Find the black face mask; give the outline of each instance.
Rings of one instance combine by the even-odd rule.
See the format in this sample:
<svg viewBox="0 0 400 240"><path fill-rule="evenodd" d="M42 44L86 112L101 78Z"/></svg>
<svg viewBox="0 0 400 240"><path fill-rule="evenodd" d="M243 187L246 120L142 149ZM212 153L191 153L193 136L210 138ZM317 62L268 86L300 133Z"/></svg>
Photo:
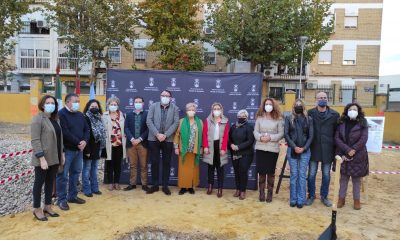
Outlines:
<svg viewBox="0 0 400 240"><path fill-rule="evenodd" d="M245 123L247 120L247 118L237 118L238 123L241 124Z"/></svg>
<svg viewBox="0 0 400 240"><path fill-rule="evenodd" d="M90 112L93 114L95 114L99 113L99 109L97 108L90 108Z"/></svg>
<svg viewBox="0 0 400 240"><path fill-rule="evenodd" d="M303 113L304 109L303 110L303 106L295 106L295 108L294 109L296 114L298 114Z"/></svg>

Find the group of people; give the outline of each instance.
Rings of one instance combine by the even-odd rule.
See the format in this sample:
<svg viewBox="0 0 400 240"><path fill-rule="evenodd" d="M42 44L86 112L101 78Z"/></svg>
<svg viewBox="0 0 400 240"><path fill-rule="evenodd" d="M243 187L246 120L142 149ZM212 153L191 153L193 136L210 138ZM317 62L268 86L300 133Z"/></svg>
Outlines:
<svg viewBox="0 0 400 240"><path fill-rule="evenodd" d="M47 216L54 217L60 216L51 208L52 198L56 194L58 207L62 210L69 210L69 203L84 204L85 200L78 196L78 181L82 175L82 191L85 196L101 195L97 176L99 159L104 157L108 191L120 190L121 161L127 157L130 162L130 183L123 190L128 191L136 188L138 167L140 167L141 188L148 194L153 194L161 189L164 194L171 195L169 184L170 169L172 154L178 155L178 178L179 196L186 193L195 194L195 189L199 184L199 174L200 156L208 166L208 181L207 194L211 195L216 187L218 199L222 197L224 184L224 166L231 159L235 175L236 190L233 196L245 200L248 177L248 171L255 155L258 177L259 201L272 202L276 165L280 150L280 142L284 137L288 143L287 156L290 166L290 206L301 208L305 205L311 205L315 198L315 182L319 161L322 169L321 202L327 206L331 206L328 196L330 177L330 171L335 154L339 154L345 160L341 167L340 191L338 207L344 207L349 178L352 177L353 187L354 209L360 209L360 193L361 177L368 175L368 155L366 149L366 143L368 136L368 127L361 106L355 103L348 104L341 116L327 105L327 95L323 92L317 93L317 106L307 111L303 101L299 99L295 101L290 116L284 118L276 101L268 97L262 102L256 115L256 121L254 125L248 122L249 113L244 109L238 111L236 118L231 125L224 113L222 103L212 103L210 115L202 121L197 115L197 105L193 103L186 103L184 118L179 119L179 108L171 102L172 92L165 90L160 93L160 101L152 104L148 111L144 110L144 97L134 97L135 110L125 114L119 109L120 99L112 97L107 100L107 111L103 112L100 102L94 99L89 100L81 113L79 96L72 93L65 95L65 107L58 111L58 103L53 96L47 95L42 98L38 106L40 113L32 119L31 131L33 152L32 164L35 168L35 179L33 189L33 213L36 219L47 222ZM151 163L151 173L152 187L148 186L147 177L147 158ZM45 206L41 208L41 191L44 184ZM308 197L306 200L307 170L308 168ZM213 185L215 171L217 176L217 184ZM160 162L162 163L161 180L160 184Z"/></svg>

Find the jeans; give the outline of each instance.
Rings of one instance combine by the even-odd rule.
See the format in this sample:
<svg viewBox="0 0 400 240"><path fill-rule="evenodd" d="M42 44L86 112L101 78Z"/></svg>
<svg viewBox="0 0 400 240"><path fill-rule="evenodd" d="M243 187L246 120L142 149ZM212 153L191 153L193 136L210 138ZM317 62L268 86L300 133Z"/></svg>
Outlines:
<svg viewBox="0 0 400 240"><path fill-rule="evenodd" d="M65 159L64 172L57 174L56 181L56 190L58 198L58 203L66 203L67 199L72 200L76 199L78 192L77 187L79 176L82 171L82 167L83 155L82 151L76 150L71 150L65 149ZM68 195L67 192L67 184L68 186Z"/></svg>
<svg viewBox="0 0 400 240"><path fill-rule="evenodd" d="M287 157L289 162L290 168L290 204L294 204L303 205L305 204L306 196L307 172L308 167L311 154L310 149L309 149L301 154L299 159L295 158L292 158L291 153L291 148L289 147L287 151Z"/></svg>
<svg viewBox="0 0 400 240"><path fill-rule="evenodd" d="M170 172L171 159L173 148L173 143L164 141L163 142L155 141L149 141L149 149L151 164L152 182L153 186L158 187L159 185L159 176L160 154L160 149L162 153L162 186L164 187L168 187Z"/></svg>
<svg viewBox="0 0 400 240"><path fill-rule="evenodd" d="M308 178L308 190L309 198L315 198L316 184L316 176L319 162L315 161L310 161L309 165ZM322 177L322 182L320 190L320 194L322 198L327 198L329 192L330 176L331 163L321 163Z"/></svg>
<svg viewBox="0 0 400 240"><path fill-rule="evenodd" d="M84 194L90 194L94 192L98 192L99 190L98 180L97 176L98 172L98 164L99 160L84 160L83 162L82 181L82 185Z"/></svg>

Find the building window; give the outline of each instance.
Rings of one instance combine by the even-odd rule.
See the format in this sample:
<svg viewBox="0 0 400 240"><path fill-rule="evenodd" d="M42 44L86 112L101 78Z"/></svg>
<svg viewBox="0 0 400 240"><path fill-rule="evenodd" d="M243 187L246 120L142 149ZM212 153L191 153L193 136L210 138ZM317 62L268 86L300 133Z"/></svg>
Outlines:
<svg viewBox="0 0 400 240"><path fill-rule="evenodd" d="M30 22L28 21L23 21L21 30L20 31L21 34L29 34L30 32L30 27L31 29L30 24Z"/></svg>
<svg viewBox="0 0 400 240"><path fill-rule="evenodd" d="M358 9L356 8L350 8L350 7L345 9L344 26L345 28L354 29L352 28L357 28L358 18Z"/></svg>
<svg viewBox="0 0 400 240"><path fill-rule="evenodd" d="M356 65L356 56L357 54L356 47L348 47L344 46L343 57L343 65Z"/></svg>
<svg viewBox="0 0 400 240"><path fill-rule="evenodd" d="M146 60L146 52L145 48L135 48L134 51L134 61L137 62L145 62Z"/></svg>
<svg viewBox="0 0 400 240"><path fill-rule="evenodd" d="M34 56L34 49L22 49L20 50L21 62L21 68L34 68L35 57Z"/></svg>
<svg viewBox="0 0 400 240"><path fill-rule="evenodd" d="M40 21L31 22L29 21L24 21L22 27L20 31L21 34L43 34L47 35L50 34L50 30L46 22L47 21L42 20Z"/></svg>
<svg viewBox="0 0 400 240"><path fill-rule="evenodd" d="M205 63L209 65L214 64L216 64L216 52L205 52L205 56L204 59Z"/></svg>
<svg viewBox="0 0 400 240"><path fill-rule="evenodd" d="M270 87L269 90L269 97L281 101L283 100L283 94L284 88L282 87Z"/></svg>
<svg viewBox="0 0 400 240"><path fill-rule="evenodd" d="M121 48L119 47L112 47L108 49L108 57L111 61L111 63L121 63Z"/></svg>
<svg viewBox="0 0 400 240"><path fill-rule="evenodd" d="M321 50L319 53L318 64L331 64L332 62L332 51L330 50Z"/></svg>
<svg viewBox="0 0 400 240"><path fill-rule="evenodd" d="M42 49L36 49L36 68L43 69L51 68L50 67L50 50Z"/></svg>
<svg viewBox="0 0 400 240"><path fill-rule="evenodd" d="M60 69L69 70L74 70L77 68L78 60L78 51L70 48L67 43L63 42L59 42L58 45L58 57L57 61L60 67Z"/></svg>

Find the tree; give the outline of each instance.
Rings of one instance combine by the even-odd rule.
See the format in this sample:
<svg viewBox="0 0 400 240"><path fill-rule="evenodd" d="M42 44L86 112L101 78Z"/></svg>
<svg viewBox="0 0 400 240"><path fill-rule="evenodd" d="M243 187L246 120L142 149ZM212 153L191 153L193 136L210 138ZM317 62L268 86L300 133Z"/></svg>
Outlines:
<svg viewBox="0 0 400 240"><path fill-rule="evenodd" d="M3 0L1 4L0 13L0 79L3 79L5 90L7 86L7 79L8 71L12 69L12 66L10 62L8 62L7 57L12 54L14 47L15 43L12 39L16 32L20 30L22 26L21 16L29 12L29 3L32 1L24 0L17 1L13 0Z"/></svg>
<svg viewBox="0 0 400 240"><path fill-rule="evenodd" d="M326 43L333 29L333 19L325 25L323 20L329 16L329 9L331 4L329 0L282 0L276 1L254 0L226 0L219 4L214 4L208 8L214 9L207 22L213 31L210 39L221 54L225 56L229 62L234 59L244 59L250 61L252 66L252 71L255 70L256 65L261 64L268 67L272 62L289 65L300 56L300 48L297 42L298 37L304 35L309 37L308 43L304 52L304 62L310 62L320 48Z"/></svg>
<svg viewBox="0 0 400 240"><path fill-rule="evenodd" d="M199 0L147 0L138 4L138 15L144 29L144 33L153 40L152 44L146 48L149 51L159 52L158 62L154 66L163 69L170 69L186 71L193 70L203 70L204 66L204 57L202 47L198 46L197 42L200 38L200 33L202 22L195 18L200 8Z"/></svg>
<svg viewBox="0 0 400 240"><path fill-rule="evenodd" d="M52 26L55 27L57 32L62 40L68 43L70 49L76 53L81 61L80 65L84 63L90 62L92 66L91 71L90 80L95 81L96 71L102 61L109 63L108 54L103 52L109 47L122 46L129 51L131 48L131 41L137 37L135 30L137 24L137 20L135 16L134 5L128 0L104 0L100 1L94 0L53 0L54 4L50 4L46 7L50 10L48 16Z"/></svg>

